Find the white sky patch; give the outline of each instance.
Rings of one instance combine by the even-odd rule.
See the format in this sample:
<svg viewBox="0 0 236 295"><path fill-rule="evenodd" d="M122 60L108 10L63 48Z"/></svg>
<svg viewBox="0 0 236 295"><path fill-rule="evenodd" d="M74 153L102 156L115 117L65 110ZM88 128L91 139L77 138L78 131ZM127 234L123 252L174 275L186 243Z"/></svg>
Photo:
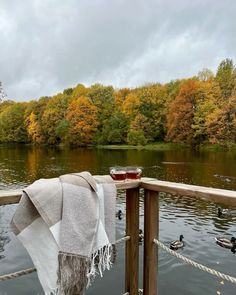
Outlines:
<svg viewBox="0 0 236 295"><path fill-rule="evenodd" d="M27 100L34 99L47 95L52 95L81 83L88 85L99 83L116 87L136 87L148 82L159 82L164 83L174 79L194 76L204 67L216 71L218 64L225 58L232 58L236 64L236 19L235 15L236 7L236 0L200 0L196 1L182 0L177 1L169 0L115 0L111 1L101 0L70 0L66 1L58 0L25 0L20 3L16 0L0 0L0 80L8 97L17 100Z"/></svg>

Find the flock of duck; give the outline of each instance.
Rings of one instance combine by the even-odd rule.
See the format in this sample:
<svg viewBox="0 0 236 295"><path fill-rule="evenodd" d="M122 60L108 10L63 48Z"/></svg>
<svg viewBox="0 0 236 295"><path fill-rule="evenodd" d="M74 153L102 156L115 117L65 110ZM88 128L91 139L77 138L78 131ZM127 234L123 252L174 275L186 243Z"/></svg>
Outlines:
<svg viewBox="0 0 236 295"><path fill-rule="evenodd" d="M215 240L218 245L224 248L230 249L232 253L236 254L236 238L234 237L232 237L229 239L225 237L216 237ZM180 249L184 247L184 240L183 242L184 236L181 234L179 238L179 240L172 241L170 244L170 249L175 250L176 250ZM218 209L217 213L219 218L228 218L232 216L231 212L227 209L218 208ZM123 215L123 214L122 210L118 210L116 213L116 217L120 220L122 219ZM139 242L141 243L143 240L143 234L141 229L139 230L140 238Z"/></svg>
<svg viewBox="0 0 236 295"><path fill-rule="evenodd" d="M230 249L232 253L236 254L236 238L234 237L232 237L229 239L225 237L215 237L215 240L218 245L224 248ZM184 243L183 238L185 237L181 234L179 238L179 240L172 241L170 244L170 249L175 250L176 250L180 249L184 247ZM232 216L231 212L227 209L218 208L218 217L221 218L228 218Z"/></svg>

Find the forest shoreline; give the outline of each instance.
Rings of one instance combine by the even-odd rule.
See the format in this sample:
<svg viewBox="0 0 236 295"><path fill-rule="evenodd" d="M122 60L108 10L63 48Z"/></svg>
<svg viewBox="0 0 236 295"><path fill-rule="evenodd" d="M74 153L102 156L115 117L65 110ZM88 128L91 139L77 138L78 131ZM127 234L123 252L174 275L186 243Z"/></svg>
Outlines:
<svg viewBox="0 0 236 295"><path fill-rule="evenodd" d="M224 151L236 151L236 144L234 143L228 142L224 144L217 144L207 143L196 146L194 146L184 143L157 142L144 145L130 145L126 144L106 145L81 145L83 146L75 145L70 145L61 143L59 144L51 144L44 143L46 144L24 143L17 143L11 142L7 143L3 142L5 143L0 143L0 147L3 146L27 146L38 147L57 148L62 149L67 148L71 149L82 148L92 149L119 150L138 150L161 151L171 151L189 149L197 151L213 151L217 152Z"/></svg>

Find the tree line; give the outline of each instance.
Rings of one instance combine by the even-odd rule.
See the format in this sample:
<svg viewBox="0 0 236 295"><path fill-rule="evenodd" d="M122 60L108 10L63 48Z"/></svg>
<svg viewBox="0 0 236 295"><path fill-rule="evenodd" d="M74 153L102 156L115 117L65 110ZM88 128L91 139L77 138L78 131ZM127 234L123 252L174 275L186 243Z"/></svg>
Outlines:
<svg viewBox="0 0 236 295"><path fill-rule="evenodd" d="M9 100L3 100L0 104L0 143L11 142L45 144L67 144L73 146L82 146L104 144L120 144L143 145L154 142L168 142L185 143L193 145L208 143L228 145L236 142L236 67L231 59L225 59L219 64L216 74L207 69L203 69L198 75L187 79L179 79L165 84L155 83L131 89L129 88L115 89L111 86L96 84L89 87L79 84L75 87L66 89L61 93L51 97L45 97L27 102L16 102Z"/></svg>

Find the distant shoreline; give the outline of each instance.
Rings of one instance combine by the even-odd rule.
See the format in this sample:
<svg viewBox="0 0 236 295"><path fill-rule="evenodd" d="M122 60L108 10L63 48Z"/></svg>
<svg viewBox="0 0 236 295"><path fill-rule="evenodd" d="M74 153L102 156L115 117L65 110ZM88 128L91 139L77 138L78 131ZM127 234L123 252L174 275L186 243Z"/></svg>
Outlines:
<svg viewBox="0 0 236 295"><path fill-rule="evenodd" d="M69 148L73 149L80 148L96 149L117 150L135 150L166 151L170 151L188 149L203 151L236 151L236 144L228 142L224 144L213 144L207 143L196 146L192 146L188 144L184 143L174 143L160 142L152 143L144 145L129 145L125 144L111 145L83 145L79 146L79 145L58 144L54 144L50 145L51 144L20 143L12 142L7 143L3 141L0 146L26 146L37 147L60 148Z"/></svg>

